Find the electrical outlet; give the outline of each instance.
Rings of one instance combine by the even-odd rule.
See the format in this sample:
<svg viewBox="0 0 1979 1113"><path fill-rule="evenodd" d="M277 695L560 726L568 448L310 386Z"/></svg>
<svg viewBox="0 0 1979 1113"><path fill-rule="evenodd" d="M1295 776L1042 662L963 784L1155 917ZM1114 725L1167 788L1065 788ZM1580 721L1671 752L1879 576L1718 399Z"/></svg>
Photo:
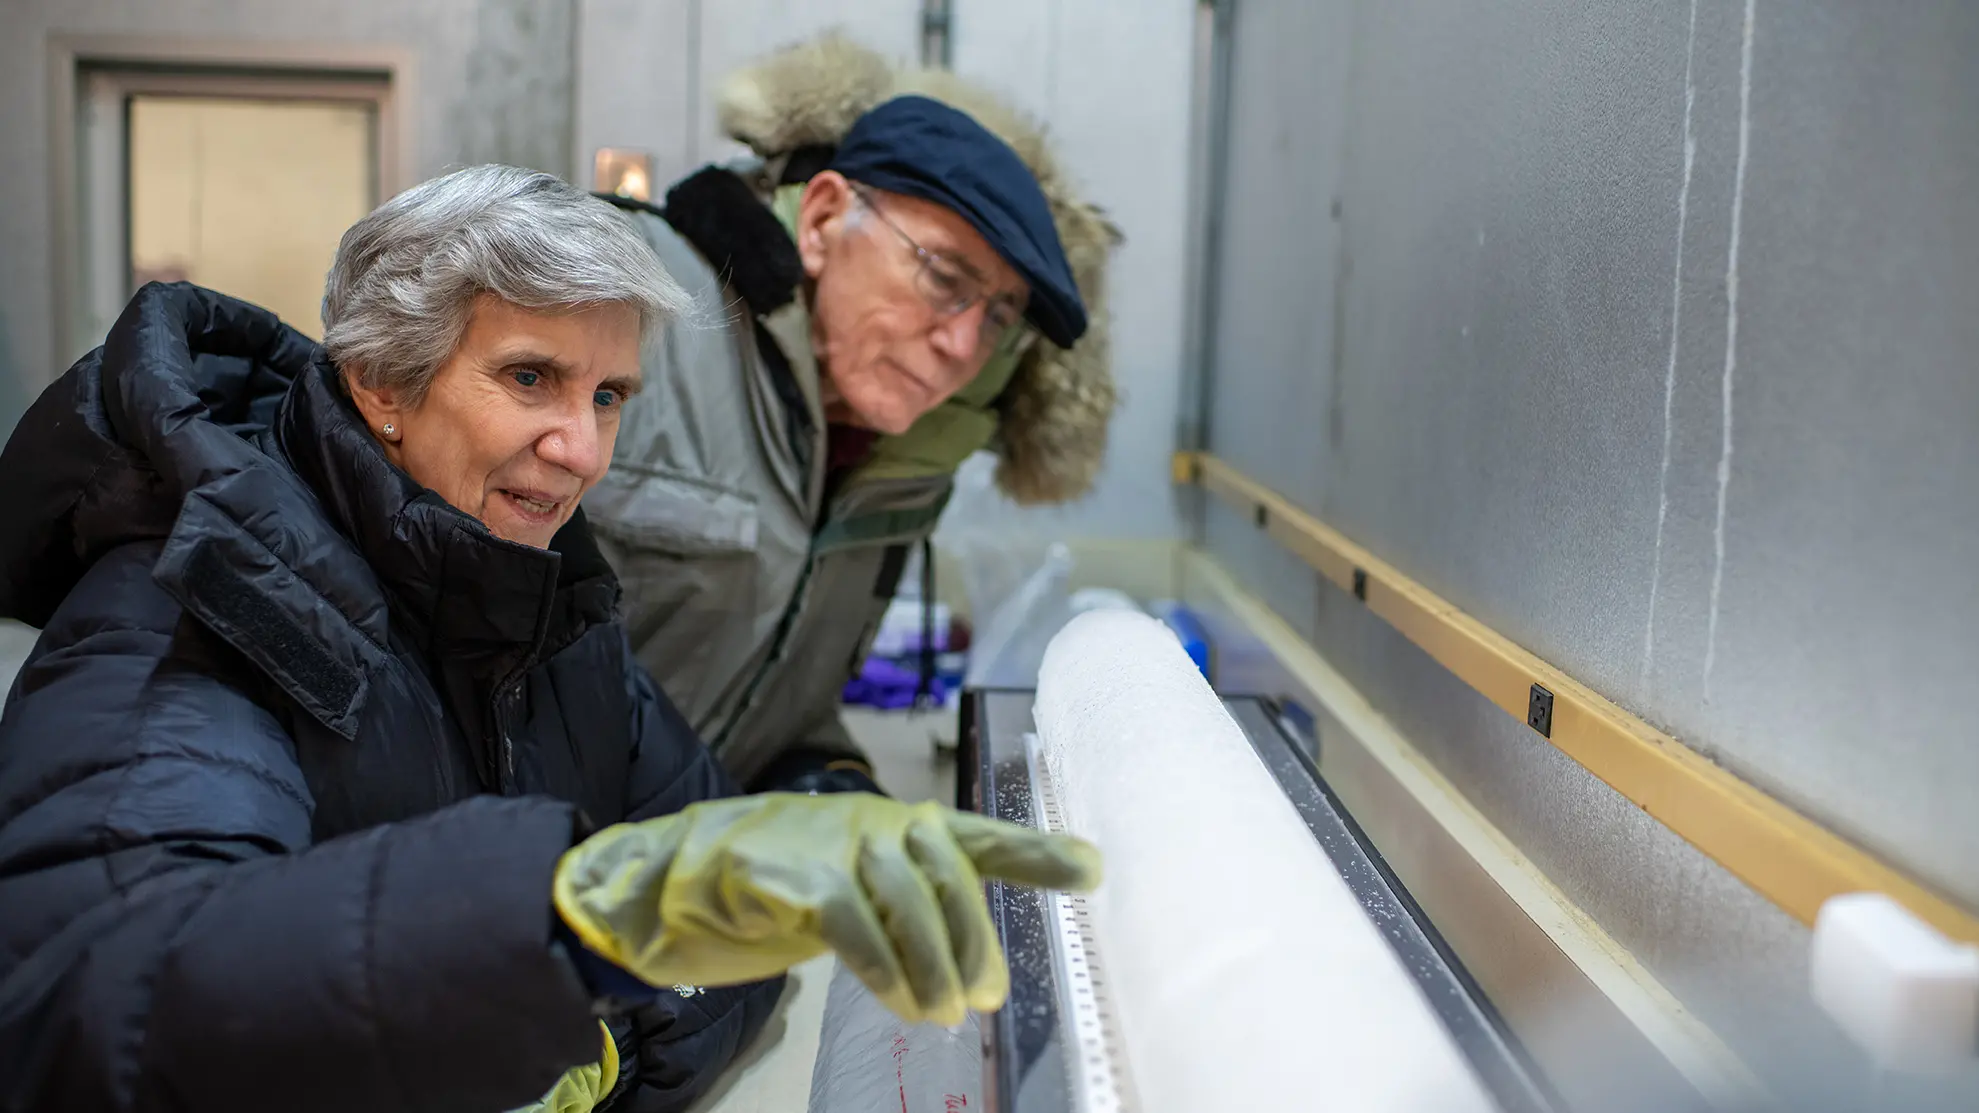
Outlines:
<svg viewBox="0 0 1979 1113"><path fill-rule="evenodd" d="M1553 693L1536 683L1532 685L1529 698L1528 725L1542 736L1550 739L1552 724L1554 698Z"/></svg>

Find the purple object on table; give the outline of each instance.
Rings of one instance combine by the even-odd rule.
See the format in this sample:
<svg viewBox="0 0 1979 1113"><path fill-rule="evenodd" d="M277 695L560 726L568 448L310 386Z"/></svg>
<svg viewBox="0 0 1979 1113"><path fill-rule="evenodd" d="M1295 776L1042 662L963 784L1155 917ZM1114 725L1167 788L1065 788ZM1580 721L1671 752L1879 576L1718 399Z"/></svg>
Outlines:
<svg viewBox="0 0 1979 1113"><path fill-rule="evenodd" d="M906 663L883 657L868 657L860 673L847 683L842 694L842 703L869 706L888 710L908 708L913 705L921 684L921 674L917 663ZM944 702L955 679L938 674L931 679L930 694L937 704Z"/></svg>

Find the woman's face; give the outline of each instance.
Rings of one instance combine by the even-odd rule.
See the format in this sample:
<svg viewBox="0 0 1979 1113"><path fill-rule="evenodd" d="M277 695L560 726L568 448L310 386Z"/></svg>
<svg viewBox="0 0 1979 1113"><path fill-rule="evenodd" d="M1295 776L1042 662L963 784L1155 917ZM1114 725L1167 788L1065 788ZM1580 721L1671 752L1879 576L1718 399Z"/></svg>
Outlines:
<svg viewBox="0 0 1979 1113"><path fill-rule="evenodd" d="M481 520L495 536L544 549L610 464L623 402L639 388L640 321L635 307L610 305L564 315L524 310L488 294L476 301L458 349L439 369L425 397L414 407L399 406L389 391L374 391L353 383L352 395L392 461L455 507Z"/></svg>

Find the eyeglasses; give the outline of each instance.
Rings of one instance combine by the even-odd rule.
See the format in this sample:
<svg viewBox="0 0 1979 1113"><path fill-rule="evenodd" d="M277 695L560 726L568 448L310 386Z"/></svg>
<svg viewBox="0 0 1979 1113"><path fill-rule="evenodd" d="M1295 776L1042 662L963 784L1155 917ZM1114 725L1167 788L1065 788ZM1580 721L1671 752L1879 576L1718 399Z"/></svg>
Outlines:
<svg viewBox="0 0 1979 1113"><path fill-rule="evenodd" d="M938 315L948 317L963 313L984 300L984 280L963 264L922 247L884 212L866 190L854 187L853 192L916 256L915 289ZM1022 300L1010 295L999 295L988 299L979 330L980 350L1000 354L1014 350L1029 339L1030 329L1023 327Z"/></svg>

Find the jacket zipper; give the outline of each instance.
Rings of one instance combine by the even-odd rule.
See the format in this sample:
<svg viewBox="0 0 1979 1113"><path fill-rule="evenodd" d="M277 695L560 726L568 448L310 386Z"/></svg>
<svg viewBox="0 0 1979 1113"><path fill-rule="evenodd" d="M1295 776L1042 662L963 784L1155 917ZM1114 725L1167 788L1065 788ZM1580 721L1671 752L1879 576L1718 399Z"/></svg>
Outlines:
<svg viewBox="0 0 1979 1113"><path fill-rule="evenodd" d="M498 789L502 795L514 795L516 790L515 761L511 718L505 710L518 702L521 688L520 682L511 682L498 687L491 701L491 716L494 726L495 752L493 756L496 767L494 771Z"/></svg>

